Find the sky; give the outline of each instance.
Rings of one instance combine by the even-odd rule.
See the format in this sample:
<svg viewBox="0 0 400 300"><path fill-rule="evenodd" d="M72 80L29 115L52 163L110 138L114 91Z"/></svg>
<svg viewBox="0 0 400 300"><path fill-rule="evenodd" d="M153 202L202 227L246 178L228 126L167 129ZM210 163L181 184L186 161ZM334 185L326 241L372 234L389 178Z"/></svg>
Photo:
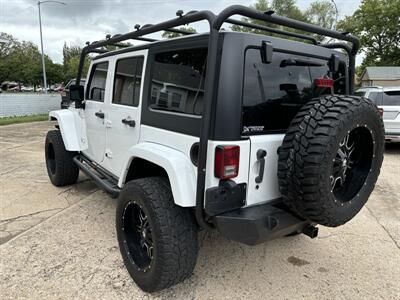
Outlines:
<svg viewBox="0 0 400 300"><path fill-rule="evenodd" d="M132 31L135 24L155 23L175 17L175 13L179 8L184 11L209 9L216 14L227 6L235 4L250 5L256 1L233 0L201 0L97 0L62 0L66 5L54 3L42 3L41 8L44 51L55 62L62 63L62 48L65 41L69 45L84 46L85 42L103 39L106 34L114 34ZM0 32L5 32L12 35L20 40L32 41L39 46L40 42L38 10L37 0L0 0ZM361 0L335 0L339 13L339 19L352 14L360 4ZM297 6L304 11L314 0L297 0ZM205 24L197 24L196 28L200 31L207 28Z"/></svg>

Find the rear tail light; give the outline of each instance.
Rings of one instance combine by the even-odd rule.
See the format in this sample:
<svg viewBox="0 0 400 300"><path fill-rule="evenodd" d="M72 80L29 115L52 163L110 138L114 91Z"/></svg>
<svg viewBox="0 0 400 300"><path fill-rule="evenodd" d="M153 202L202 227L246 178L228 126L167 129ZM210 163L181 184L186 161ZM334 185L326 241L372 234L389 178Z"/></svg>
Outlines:
<svg viewBox="0 0 400 300"><path fill-rule="evenodd" d="M318 79L314 79L314 83L315 87L328 88L332 88L334 85L334 80L329 78L316 78Z"/></svg>
<svg viewBox="0 0 400 300"><path fill-rule="evenodd" d="M380 116L383 117L384 110L382 109L384 108L378 108Z"/></svg>
<svg viewBox="0 0 400 300"><path fill-rule="evenodd" d="M240 146L217 146L215 151L215 175L217 178L224 179L235 178L238 174L239 168Z"/></svg>

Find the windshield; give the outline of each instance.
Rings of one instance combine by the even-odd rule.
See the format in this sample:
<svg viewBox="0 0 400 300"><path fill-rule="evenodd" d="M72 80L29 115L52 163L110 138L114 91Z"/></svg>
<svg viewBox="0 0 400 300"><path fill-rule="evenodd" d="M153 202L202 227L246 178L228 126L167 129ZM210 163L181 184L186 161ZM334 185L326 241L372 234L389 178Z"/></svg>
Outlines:
<svg viewBox="0 0 400 300"><path fill-rule="evenodd" d="M329 68L326 60L319 59L296 55L277 52L273 53L273 62L269 64L262 63L260 53L258 49L248 49L246 52L246 57L243 92L242 127L242 133L245 134L273 132L284 132L288 127L301 106L316 96L323 94L331 93L331 88L315 88L314 84L314 80L318 78L325 78L329 77ZM340 88L336 88L335 82L335 92L344 94L345 84ZM344 74L334 74L338 82L344 78ZM301 63L287 63L292 61Z"/></svg>

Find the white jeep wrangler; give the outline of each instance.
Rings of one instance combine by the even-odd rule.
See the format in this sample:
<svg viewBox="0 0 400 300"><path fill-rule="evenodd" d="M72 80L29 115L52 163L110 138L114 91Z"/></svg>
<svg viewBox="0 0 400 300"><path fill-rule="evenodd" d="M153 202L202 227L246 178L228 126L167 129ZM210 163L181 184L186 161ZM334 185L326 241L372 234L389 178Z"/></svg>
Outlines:
<svg viewBox="0 0 400 300"><path fill-rule="evenodd" d="M198 251L197 232L199 228L215 228L229 239L252 245L278 237L300 233L315 237L318 231L316 225L339 226L353 218L365 204L375 185L383 159L384 129L377 107L365 98L353 96L355 57L359 44L353 36L278 16L271 12L261 12L242 6L230 6L217 15L207 11L177 12L177 18L154 25L135 26L135 31L107 38L87 45L83 50L75 85L70 87L70 108L50 112L50 118L57 121L57 129L47 133L45 148L47 169L51 182L57 186L75 184L80 169L114 197L118 197L116 228L122 257L131 276L143 290L153 292L171 286L190 276L195 266ZM349 42L325 44L317 43L313 35L306 35L232 19L232 15L239 15ZM194 34L175 28L182 25L206 20L211 29L206 34ZM223 23L234 24L258 30L261 34L239 33L220 30ZM164 30L179 33L182 37L169 40L157 41L144 35ZM84 88L80 84L85 56L90 53L99 53L92 61ZM144 45L123 48L120 42L133 39L147 41ZM104 47L109 45L120 46L118 50L107 52Z"/></svg>

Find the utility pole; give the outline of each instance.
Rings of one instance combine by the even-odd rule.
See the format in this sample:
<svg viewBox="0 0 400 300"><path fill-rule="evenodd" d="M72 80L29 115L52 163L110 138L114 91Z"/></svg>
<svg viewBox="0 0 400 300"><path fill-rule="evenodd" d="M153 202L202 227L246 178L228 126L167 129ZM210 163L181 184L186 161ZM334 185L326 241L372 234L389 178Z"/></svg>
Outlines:
<svg viewBox="0 0 400 300"><path fill-rule="evenodd" d="M39 1L37 2L39 15L39 22L40 32L41 50L42 66L43 76L43 80L44 84L45 94L47 94L47 83L45 65L45 60L43 46L42 28L41 19L41 10L40 5L44 3L57 3L62 5L66 5L65 3L58 1L54 1L51 0L47 1Z"/></svg>

